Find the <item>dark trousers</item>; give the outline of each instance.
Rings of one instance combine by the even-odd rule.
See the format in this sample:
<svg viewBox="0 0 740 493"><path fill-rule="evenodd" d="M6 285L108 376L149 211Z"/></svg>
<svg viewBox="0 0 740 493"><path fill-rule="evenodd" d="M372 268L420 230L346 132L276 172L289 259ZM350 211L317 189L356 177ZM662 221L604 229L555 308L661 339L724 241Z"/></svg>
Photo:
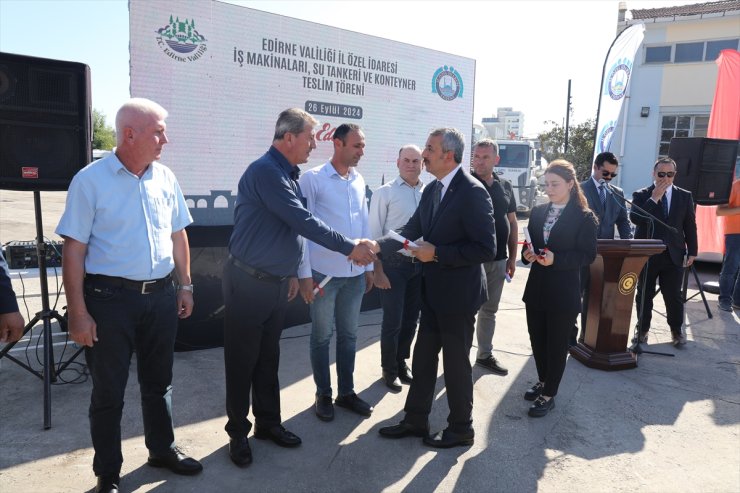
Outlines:
<svg viewBox="0 0 740 493"><path fill-rule="evenodd" d="M91 435L94 451L93 470L97 476L119 474L123 459L121 449L121 418L132 353L136 353L146 448L157 455L166 452L174 445L174 433L171 410L171 388L174 346L178 323L175 290L171 283L160 291L147 294L121 288L108 286L104 282L87 278L84 287L86 308L96 322L98 341L91 347L86 347L85 354L93 385L89 414Z"/></svg>
<svg viewBox="0 0 740 493"><path fill-rule="evenodd" d="M669 254L665 252L651 256L639 276L636 294L636 304L638 317L639 330L644 333L650 329L652 317L653 299L656 293L656 279L659 284L666 308L667 322L673 334L680 334L683 322L684 304L681 291L683 278L683 268L675 265L672 261Z"/></svg>
<svg viewBox="0 0 740 493"><path fill-rule="evenodd" d="M414 351L412 369L414 378L409 391L404 409L406 413L404 421L413 426L426 427L434 399L440 349L442 350L444 377L449 409L448 424L451 431L462 433L472 429L473 390L472 371L469 357L474 333L475 314L439 314L423 300L422 305L420 326Z"/></svg>
<svg viewBox="0 0 740 493"><path fill-rule="evenodd" d="M383 269L391 284L391 288L380 290L381 305L383 310L383 318L381 328L381 365L383 370L395 375L398 373L398 365L411 356L411 345L416 331L421 305L421 264L417 262L412 262L399 258L401 254L395 254L383 262Z"/></svg>
<svg viewBox="0 0 740 493"><path fill-rule="evenodd" d="M224 351L226 390L226 408L228 419L225 429L231 438L247 437L252 425L247 418L250 406L250 390L252 395L252 409L257 427L268 428L281 423L278 371L280 354L279 341L284 324L287 302L288 281L258 280L236 267L230 259L225 266L223 276L223 293L225 305L224 336Z"/></svg>
<svg viewBox="0 0 740 493"><path fill-rule="evenodd" d="M548 396L554 397L557 393L565 369L568 350L568 339L578 315L577 312L567 312L552 310L538 310L527 307L526 312L528 329L539 381L545 384L542 394Z"/></svg>

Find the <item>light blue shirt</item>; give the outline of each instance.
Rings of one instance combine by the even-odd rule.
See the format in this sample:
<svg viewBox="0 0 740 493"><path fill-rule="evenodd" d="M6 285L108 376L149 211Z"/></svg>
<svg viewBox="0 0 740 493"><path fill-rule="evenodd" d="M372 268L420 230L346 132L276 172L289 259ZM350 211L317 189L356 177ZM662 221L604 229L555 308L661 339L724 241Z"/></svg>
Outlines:
<svg viewBox="0 0 740 493"><path fill-rule="evenodd" d="M75 175L68 190L65 209L55 233L87 244L87 254L85 260L86 273L122 277L134 280L150 280L166 277L174 268L172 233L183 229L193 221L175 175L168 168L154 161L140 178L128 171L113 152L107 156L86 166Z"/></svg>
<svg viewBox="0 0 740 493"><path fill-rule="evenodd" d="M299 180L300 186L307 203L307 209L331 228L351 239L369 238L368 211L365 195L366 185L363 178L354 167L350 168L347 177L340 176L329 162L303 173ZM353 277L373 270L372 263L365 267L356 266L344 254L331 251L311 241L306 241L308 247L304 249L303 259L298 270L298 278L310 278L312 270L334 277Z"/></svg>

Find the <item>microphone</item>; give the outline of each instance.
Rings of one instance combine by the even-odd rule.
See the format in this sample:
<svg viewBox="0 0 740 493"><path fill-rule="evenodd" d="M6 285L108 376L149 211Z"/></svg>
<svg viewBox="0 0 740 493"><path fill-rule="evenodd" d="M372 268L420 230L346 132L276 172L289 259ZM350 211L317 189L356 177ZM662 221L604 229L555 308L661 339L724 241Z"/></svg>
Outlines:
<svg viewBox="0 0 740 493"><path fill-rule="evenodd" d="M611 189L611 185L602 178L598 180L600 181L599 182L600 186L603 186L605 190L611 194L613 194L613 190Z"/></svg>

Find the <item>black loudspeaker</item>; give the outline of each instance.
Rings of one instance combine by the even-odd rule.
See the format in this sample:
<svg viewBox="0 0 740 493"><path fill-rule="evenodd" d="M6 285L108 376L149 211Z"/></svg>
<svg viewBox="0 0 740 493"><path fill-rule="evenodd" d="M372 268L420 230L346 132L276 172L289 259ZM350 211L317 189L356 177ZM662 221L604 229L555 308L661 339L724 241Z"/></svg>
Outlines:
<svg viewBox="0 0 740 493"><path fill-rule="evenodd" d="M90 71L87 65L80 63L40 58L4 53L0 53L0 189L57 191L66 190L74 174L92 160L91 138L92 132L91 114Z"/></svg>
<svg viewBox="0 0 740 493"><path fill-rule="evenodd" d="M674 184L691 192L697 205L714 205L728 203L731 190L738 153L738 141L729 139L698 138L672 138L670 143L669 156L677 163L677 173Z"/></svg>

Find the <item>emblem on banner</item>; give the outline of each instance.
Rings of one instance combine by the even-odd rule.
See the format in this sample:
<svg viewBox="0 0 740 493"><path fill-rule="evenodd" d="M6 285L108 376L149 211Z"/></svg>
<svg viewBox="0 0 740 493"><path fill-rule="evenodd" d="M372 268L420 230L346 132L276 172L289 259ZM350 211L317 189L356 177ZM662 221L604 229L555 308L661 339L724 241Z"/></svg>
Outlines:
<svg viewBox="0 0 740 493"><path fill-rule="evenodd" d="M444 101L451 101L459 97L462 98L463 94L463 83L462 76L451 66L444 65L436 70L432 78L432 92L438 94Z"/></svg>
<svg viewBox="0 0 740 493"><path fill-rule="evenodd" d="M626 274L621 277L618 284L618 288L619 292L623 295L630 295L634 290L636 286L637 280L637 275L632 272Z"/></svg>
<svg viewBox="0 0 740 493"><path fill-rule="evenodd" d="M632 63L629 59L618 59L609 71L606 80L605 92L614 100L618 100L624 97L629 81L631 73Z"/></svg>
<svg viewBox="0 0 740 493"><path fill-rule="evenodd" d="M183 62L195 61L203 55L207 49L205 42L206 38L195 29L195 22L193 19L180 21L179 17L174 19L170 14L169 23L156 31L158 44L162 49L166 55L175 60Z"/></svg>
<svg viewBox="0 0 740 493"><path fill-rule="evenodd" d="M612 120L613 121L606 122L599 130L597 141L597 153L608 151L610 148L611 141L613 134L615 128L616 122Z"/></svg>

